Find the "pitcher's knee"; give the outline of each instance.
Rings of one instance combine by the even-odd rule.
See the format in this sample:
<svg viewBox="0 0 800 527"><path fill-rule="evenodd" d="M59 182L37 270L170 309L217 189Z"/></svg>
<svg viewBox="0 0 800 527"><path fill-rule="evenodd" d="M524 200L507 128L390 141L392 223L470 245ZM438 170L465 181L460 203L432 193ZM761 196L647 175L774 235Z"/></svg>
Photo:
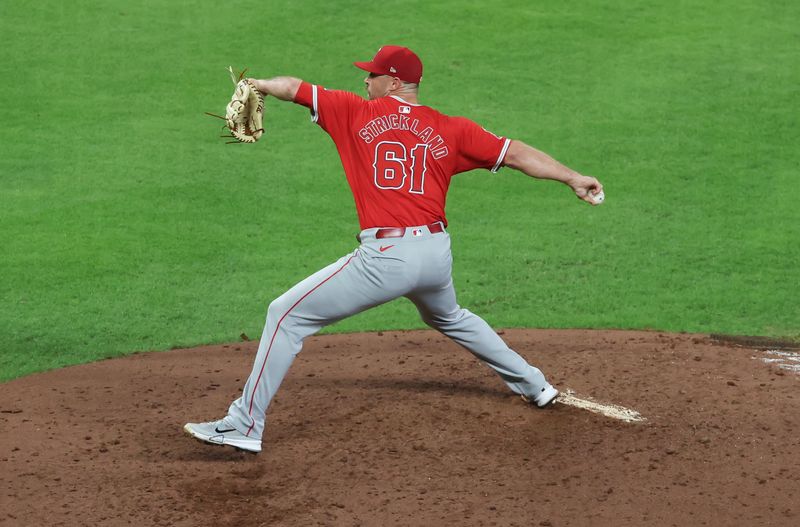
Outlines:
<svg viewBox="0 0 800 527"><path fill-rule="evenodd" d="M276 322L288 314L292 307L291 299L284 294L272 301L268 307L267 316L267 322L271 321Z"/></svg>
<svg viewBox="0 0 800 527"><path fill-rule="evenodd" d="M422 316L422 321L427 325L432 328L437 329L437 325L433 318L424 316Z"/></svg>
<svg viewBox="0 0 800 527"><path fill-rule="evenodd" d="M422 314L422 319L426 324L435 329L445 329L459 323L465 317L468 312L464 309L459 309L451 313L440 315L442 314L429 314L431 313Z"/></svg>

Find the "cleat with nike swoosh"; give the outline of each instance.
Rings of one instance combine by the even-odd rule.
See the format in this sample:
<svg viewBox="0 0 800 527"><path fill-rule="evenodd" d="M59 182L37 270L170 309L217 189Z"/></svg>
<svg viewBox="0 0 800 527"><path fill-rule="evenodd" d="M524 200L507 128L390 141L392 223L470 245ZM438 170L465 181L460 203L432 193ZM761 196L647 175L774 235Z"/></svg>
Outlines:
<svg viewBox="0 0 800 527"><path fill-rule="evenodd" d="M393 248L396 245L389 245L387 246L380 246L379 250L382 253L389 249Z"/></svg>
<svg viewBox="0 0 800 527"><path fill-rule="evenodd" d="M205 443L217 445L227 445L242 450L254 453L261 452L261 440L249 437L239 431L228 423L224 418L218 421L203 423L187 423L183 428L187 434Z"/></svg>
<svg viewBox="0 0 800 527"><path fill-rule="evenodd" d="M540 408L544 408L554 403L560 392L548 383L539 393L532 396L521 395L522 399L529 404L534 404Z"/></svg>

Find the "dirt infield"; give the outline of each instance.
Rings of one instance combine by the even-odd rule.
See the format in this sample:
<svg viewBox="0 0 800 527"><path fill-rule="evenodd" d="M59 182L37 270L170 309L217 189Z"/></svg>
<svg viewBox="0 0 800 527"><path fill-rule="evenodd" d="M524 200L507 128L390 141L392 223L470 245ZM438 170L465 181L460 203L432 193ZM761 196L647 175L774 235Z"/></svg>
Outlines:
<svg viewBox="0 0 800 527"><path fill-rule="evenodd" d="M435 332L396 332L309 338L270 410L263 451L259 456L199 443L182 434L184 422L220 418L241 387L253 360L256 342L138 355L35 375L0 385L0 525L331 526L575 526L800 525L800 375L771 358L769 351L695 335L673 335L654 332L546 331L507 330L502 334L512 347L544 370L560 389L570 388L576 395L638 411L647 420L629 424L562 403L545 410L533 409L511 394L491 371Z"/></svg>

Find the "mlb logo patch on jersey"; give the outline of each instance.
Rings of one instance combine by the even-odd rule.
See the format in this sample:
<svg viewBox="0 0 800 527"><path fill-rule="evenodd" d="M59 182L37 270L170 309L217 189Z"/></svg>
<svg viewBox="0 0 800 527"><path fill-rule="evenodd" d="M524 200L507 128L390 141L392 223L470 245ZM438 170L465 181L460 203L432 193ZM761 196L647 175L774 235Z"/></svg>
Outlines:
<svg viewBox="0 0 800 527"><path fill-rule="evenodd" d="M417 237L423 235L424 233L425 232L421 229L412 229L412 235L413 237Z"/></svg>
<svg viewBox="0 0 800 527"><path fill-rule="evenodd" d="M411 110L411 107L409 106L399 106L398 110L400 114L410 114Z"/></svg>

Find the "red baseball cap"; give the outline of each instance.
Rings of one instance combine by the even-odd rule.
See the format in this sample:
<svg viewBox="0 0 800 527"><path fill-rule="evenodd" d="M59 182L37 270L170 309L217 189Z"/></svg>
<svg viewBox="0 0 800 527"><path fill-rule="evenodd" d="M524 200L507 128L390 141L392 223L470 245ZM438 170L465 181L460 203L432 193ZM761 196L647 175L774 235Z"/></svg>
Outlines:
<svg viewBox="0 0 800 527"><path fill-rule="evenodd" d="M371 73L381 75L389 75L410 83L418 83L421 81L423 68L422 63L418 56L412 51L405 47L391 45L387 45L380 48L374 57L371 62L355 62L354 65L359 68Z"/></svg>

